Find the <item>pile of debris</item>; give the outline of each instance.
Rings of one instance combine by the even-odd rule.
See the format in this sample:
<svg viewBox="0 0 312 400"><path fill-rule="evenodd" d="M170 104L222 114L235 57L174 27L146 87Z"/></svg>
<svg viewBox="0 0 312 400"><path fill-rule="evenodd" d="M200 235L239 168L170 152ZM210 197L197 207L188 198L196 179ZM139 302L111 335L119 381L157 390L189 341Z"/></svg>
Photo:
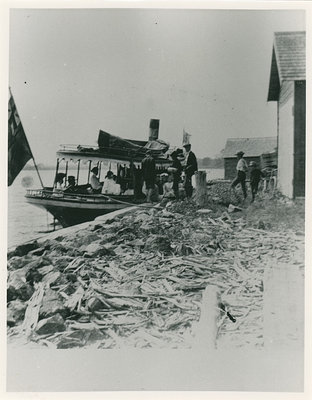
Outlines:
<svg viewBox="0 0 312 400"><path fill-rule="evenodd" d="M236 190L231 190L231 182L224 180L212 180L207 182L207 193L209 198L214 202L225 206L229 206L230 204L234 205L238 205L242 203L244 199L242 191L239 184L235 189Z"/></svg>
<svg viewBox="0 0 312 400"><path fill-rule="evenodd" d="M109 220L90 223L89 228L76 231L69 235L47 240L39 244L35 242L19 247L8 255L8 336L11 343L31 342L43 346L62 349L75 347L92 346L99 348L120 348L126 346L141 348L190 348L194 344L196 323L200 318L202 294L207 285L217 286L220 295L217 346L263 346L262 308L263 304L263 271L267 264L281 258L291 258L298 238L275 233L274 239L264 231L257 229L247 229L243 218L234 219L225 211L219 218L210 210L198 210L194 205L181 202L169 205L164 209L140 209L132 213ZM178 210L180 204L184 204L183 213Z"/></svg>

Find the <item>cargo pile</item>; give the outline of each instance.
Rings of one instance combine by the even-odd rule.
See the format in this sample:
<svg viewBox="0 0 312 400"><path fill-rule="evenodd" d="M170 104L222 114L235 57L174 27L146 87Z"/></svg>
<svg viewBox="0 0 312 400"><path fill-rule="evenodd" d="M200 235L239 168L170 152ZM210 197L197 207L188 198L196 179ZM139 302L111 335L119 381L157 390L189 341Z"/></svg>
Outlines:
<svg viewBox="0 0 312 400"><path fill-rule="evenodd" d="M90 223L89 228L76 231L69 235L47 240L41 243L34 242L18 247L8 255L8 343L23 343L60 349L90 346L101 349L130 347L141 348L191 348L196 338L196 325L200 318L202 294L207 285L215 285L219 291L217 347L263 346L263 273L266 265L281 259L288 260L294 258L294 252L303 239L290 232L272 232L246 227L246 223L241 213L230 214L225 210L198 209L191 201L169 204L165 208L141 209L104 222L96 221Z"/></svg>
<svg viewBox="0 0 312 400"><path fill-rule="evenodd" d="M208 181L207 183L208 195L210 199L214 202L225 206L229 206L230 204L237 205L241 203L244 199L242 191L239 184L235 189L235 191L231 190L230 187L231 182L229 181L219 180L221 181Z"/></svg>

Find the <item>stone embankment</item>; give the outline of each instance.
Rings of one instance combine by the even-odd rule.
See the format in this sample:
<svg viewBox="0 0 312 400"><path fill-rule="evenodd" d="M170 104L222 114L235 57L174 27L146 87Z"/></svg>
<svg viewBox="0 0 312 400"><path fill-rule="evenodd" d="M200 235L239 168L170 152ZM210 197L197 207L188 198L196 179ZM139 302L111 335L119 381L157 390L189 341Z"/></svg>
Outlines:
<svg viewBox="0 0 312 400"><path fill-rule="evenodd" d="M101 349L130 347L143 348L191 348L196 342L196 333L201 314L202 293L208 284L218 288L218 315L216 331L216 348L264 347L264 321L265 271L278 263L295 264L303 274L303 237L292 230L268 230L250 225L242 212L228 213L225 207L212 205L201 210L191 201L169 203L163 208L135 208L101 217L95 221L59 231L10 251L8 255L8 340L11 345L27 344L33 346L64 349L90 346Z"/></svg>

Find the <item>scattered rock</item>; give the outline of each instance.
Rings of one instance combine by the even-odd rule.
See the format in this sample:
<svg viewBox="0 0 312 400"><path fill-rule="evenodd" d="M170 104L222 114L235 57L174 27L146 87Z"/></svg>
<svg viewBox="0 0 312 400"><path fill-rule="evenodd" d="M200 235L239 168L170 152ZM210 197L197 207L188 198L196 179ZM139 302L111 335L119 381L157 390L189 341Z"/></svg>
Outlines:
<svg viewBox="0 0 312 400"><path fill-rule="evenodd" d="M35 282L37 283L41 281L43 276L42 276L38 270L34 268L29 268L26 274L26 280L32 287Z"/></svg>
<svg viewBox="0 0 312 400"><path fill-rule="evenodd" d="M42 304L39 311L39 315L44 318L46 318L50 316L58 313L64 316L64 318L67 314L67 311L63 303L60 299L57 293L53 290L49 288L47 288L43 297Z"/></svg>
<svg viewBox="0 0 312 400"><path fill-rule="evenodd" d="M95 232L95 231L99 231L103 229L103 224L98 223L94 223L89 226L89 230Z"/></svg>
<svg viewBox="0 0 312 400"><path fill-rule="evenodd" d="M208 214L212 212L212 210L208 209L201 209L197 210L197 213L202 214Z"/></svg>
<svg viewBox="0 0 312 400"><path fill-rule="evenodd" d="M162 252L165 254L170 254L171 252L171 244L168 238L164 236L160 235L152 235L147 238L145 245L145 249L146 251L157 252L157 251Z"/></svg>
<svg viewBox="0 0 312 400"><path fill-rule="evenodd" d="M232 204L229 204L228 208L228 212L230 213L242 211L242 208L239 207Z"/></svg>
<svg viewBox="0 0 312 400"><path fill-rule="evenodd" d="M60 235L56 237L55 236L55 240L59 242L61 242L65 239L64 236Z"/></svg>
<svg viewBox="0 0 312 400"><path fill-rule="evenodd" d="M59 272L61 271L51 271L43 277L42 282L44 282L49 286L57 284L66 283L66 278Z"/></svg>
<svg viewBox="0 0 312 400"><path fill-rule="evenodd" d="M8 260L8 269L9 271L23 268L23 267L29 263L32 258L32 257L28 255L23 257L15 256L14 256Z"/></svg>
<svg viewBox="0 0 312 400"><path fill-rule="evenodd" d="M158 231L158 227L152 222L145 222L140 226L140 230L144 232L145 234L156 233Z"/></svg>
<svg viewBox="0 0 312 400"><path fill-rule="evenodd" d="M88 299L87 303L87 307L91 312L99 310L103 308L103 304L98 298L94 297Z"/></svg>
<svg viewBox="0 0 312 400"><path fill-rule="evenodd" d="M54 270L54 266L52 265L47 265L45 266L44 266L38 269L38 272L43 276L44 276Z"/></svg>
<svg viewBox="0 0 312 400"><path fill-rule="evenodd" d="M85 252L89 253L91 255L95 255L101 251L102 250L102 246L98 243L92 243L88 245L85 248Z"/></svg>
<svg viewBox="0 0 312 400"><path fill-rule="evenodd" d="M259 219L257 226L258 229L262 229L265 230L266 227L264 221L260 220Z"/></svg>
<svg viewBox="0 0 312 400"><path fill-rule="evenodd" d="M113 254L113 250L115 246L116 245L114 245L111 243L106 243L102 245L104 249Z"/></svg>
<svg viewBox="0 0 312 400"><path fill-rule="evenodd" d="M171 212L166 210L165 208L160 214L162 217L167 218L176 218L175 214Z"/></svg>
<svg viewBox="0 0 312 400"><path fill-rule="evenodd" d="M181 256L185 256L193 254L193 249L189 246L183 243L179 243L175 245L172 245L172 249L174 252L174 254Z"/></svg>
<svg viewBox="0 0 312 400"><path fill-rule="evenodd" d="M27 305L23 302L19 300L13 300L8 304L7 311L7 325L10 326L15 326L18 322L23 320L24 319L25 311L27 307Z"/></svg>
<svg viewBox="0 0 312 400"><path fill-rule="evenodd" d="M104 246L99 243L92 243L85 247L84 252L86 253L85 256L90 257L97 257L107 255L109 254L112 255L113 251L111 248L107 248L107 246Z"/></svg>
<svg viewBox="0 0 312 400"><path fill-rule="evenodd" d="M27 284L25 284L17 289L11 286L8 287L7 292L7 301L11 301L16 299L20 299L24 301L26 301L30 299L34 291L33 287L26 283Z"/></svg>
<svg viewBox="0 0 312 400"><path fill-rule="evenodd" d="M121 244L119 245L114 248L114 252L115 254L120 256L124 256L126 252L129 252L129 249L125 244Z"/></svg>
<svg viewBox="0 0 312 400"><path fill-rule="evenodd" d="M227 213L229 212L224 211L226 212L223 212L220 218L224 221L232 221L232 220L229 214Z"/></svg>
<svg viewBox="0 0 312 400"><path fill-rule="evenodd" d="M101 348L118 347L121 342L140 347L152 345L156 335L164 339L169 347L175 332L182 333L182 327L192 323L197 316L197 306L200 302L202 289L210 282L218 286L228 300L229 308L235 308L236 300L244 302L246 295L252 299L254 289L258 298L264 288L261 283L263 265L261 258L272 248L262 233L254 229L251 233L246 231L246 214L229 215L224 206L220 207L208 202L201 210L191 199L185 202L172 202L167 209L143 209L118 219L113 218L111 224L97 222L93 227L73 232L60 240L48 240L39 248L30 251L24 256L14 256L9 260L8 325L14 327L23 319L26 306L20 301L31 296L39 279L44 288L37 303L28 309L40 316L36 331L44 337L31 336L26 339L62 349L86 346L94 341ZM256 229L259 218L264 218L265 228L269 229L270 223L259 213L249 225ZM287 252L286 245L282 243L275 249L283 257ZM254 262L245 262L245 251ZM227 292L237 282L236 292ZM242 304L238 304L236 312L240 315ZM231 201L227 205L242 210ZM18 328L14 328L8 332L11 337ZM49 258L41 251L48 248ZM147 337L139 337L143 330ZM245 282L250 273L250 283ZM302 227L298 226L296 230L301 231ZM302 238L296 237L298 243ZM158 294L164 296L158 299Z"/></svg>
<svg viewBox="0 0 312 400"><path fill-rule="evenodd" d="M36 329L36 333L40 335L52 334L57 332L61 332L66 330L66 327L63 319L61 315L60 314L56 314L48 318L40 320L37 325Z"/></svg>
<svg viewBox="0 0 312 400"><path fill-rule="evenodd" d="M67 252L70 249L63 243L61 243L54 239L47 239L49 240L45 241L42 247L46 250L55 251L62 254Z"/></svg>
<svg viewBox="0 0 312 400"><path fill-rule="evenodd" d="M143 222L150 221L151 217L149 214L141 212L137 215L136 216L134 220L134 223L138 223Z"/></svg>
<svg viewBox="0 0 312 400"><path fill-rule="evenodd" d="M195 233L191 233L191 240L200 243L207 243L209 239L209 236L205 233L193 232Z"/></svg>
<svg viewBox="0 0 312 400"><path fill-rule="evenodd" d="M57 348L60 349L64 349L77 347L81 347L88 343L91 344L97 342L95 341L103 340L105 339L105 335L99 330L94 328L92 329L82 329L76 330L62 338L57 344Z"/></svg>
<svg viewBox="0 0 312 400"><path fill-rule="evenodd" d="M92 244L98 241L101 237L97 233L85 231L82 235L80 232L79 236L75 235L72 241L75 245L75 247L79 248L79 247L83 245L88 246L86 245Z"/></svg>
<svg viewBox="0 0 312 400"><path fill-rule="evenodd" d="M145 243L142 239L137 239L127 242L128 245L135 247L142 247L146 244Z"/></svg>
<svg viewBox="0 0 312 400"><path fill-rule="evenodd" d="M37 248L39 249L35 249L29 252L28 254L31 255L38 256L42 256L45 252L46 250L43 248Z"/></svg>
<svg viewBox="0 0 312 400"><path fill-rule="evenodd" d="M57 349L66 349L78 347L83 347L84 345L84 343L78 339L73 339L67 336L68 337L61 338L61 339L57 344Z"/></svg>
<svg viewBox="0 0 312 400"><path fill-rule="evenodd" d="M22 300L29 300L32 295L34 291L33 287L27 283L26 278L27 269L23 268L15 271L11 271L9 274L8 281L7 300L9 301L14 300L18 298Z"/></svg>
<svg viewBox="0 0 312 400"><path fill-rule="evenodd" d="M30 261L26 264L28 269L38 269L46 265L52 264L50 258L44 256L42 257L37 256L33 256Z"/></svg>
<svg viewBox="0 0 312 400"><path fill-rule="evenodd" d="M101 236L101 240L99 242L100 244L104 244L105 243L114 241L116 237L116 234L114 233L106 233Z"/></svg>
<svg viewBox="0 0 312 400"><path fill-rule="evenodd" d="M67 280L73 283L77 281L77 275L74 273L67 273L66 276Z"/></svg>
<svg viewBox="0 0 312 400"><path fill-rule="evenodd" d="M69 256L63 256L59 258L57 258L54 260L54 264L57 268L58 270L62 271L72 262L74 258Z"/></svg>
<svg viewBox="0 0 312 400"><path fill-rule="evenodd" d="M37 241L33 241L33 242L20 245L16 247L14 251L10 253L10 256L19 256L21 257L27 254L31 251L35 249L39 248Z"/></svg>

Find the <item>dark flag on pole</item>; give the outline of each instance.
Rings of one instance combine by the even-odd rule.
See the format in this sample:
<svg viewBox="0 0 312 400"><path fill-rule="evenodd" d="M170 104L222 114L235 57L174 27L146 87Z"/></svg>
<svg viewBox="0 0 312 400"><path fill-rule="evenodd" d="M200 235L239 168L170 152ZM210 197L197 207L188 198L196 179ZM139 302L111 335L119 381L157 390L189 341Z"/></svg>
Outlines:
<svg viewBox="0 0 312 400"><path fill-rule="evenodd" d="M12 94L10 96L8 107L8 187L12 184L16 177L23 168L27 162L32 158L32 153L29 146L22 124L20 120Z"/></svg>

